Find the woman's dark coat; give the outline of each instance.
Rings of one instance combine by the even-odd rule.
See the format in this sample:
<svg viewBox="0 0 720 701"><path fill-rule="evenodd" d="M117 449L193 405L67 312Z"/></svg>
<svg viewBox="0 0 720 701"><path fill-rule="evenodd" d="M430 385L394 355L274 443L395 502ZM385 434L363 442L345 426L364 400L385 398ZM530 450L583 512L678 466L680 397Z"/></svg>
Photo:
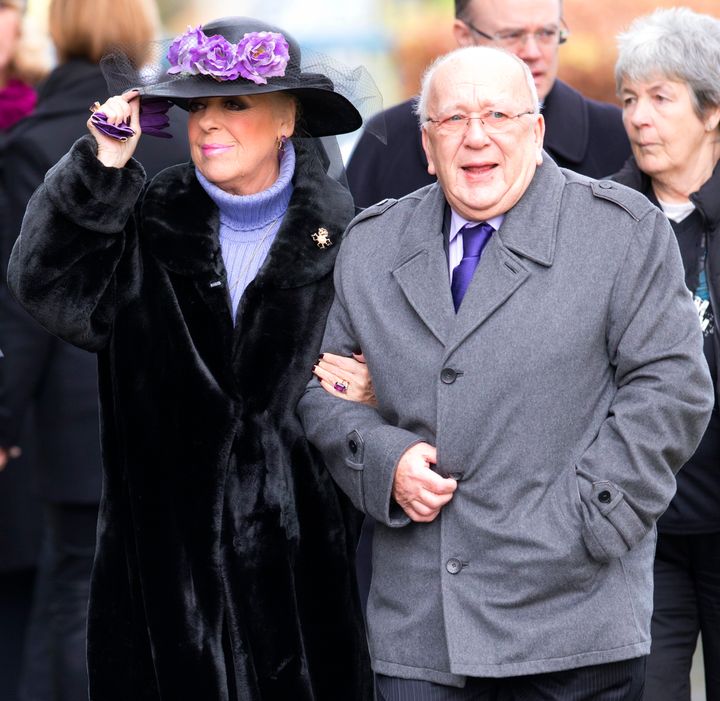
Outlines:
<svg viewBox="0 0 720 701"><path fill-rule="evenodd" d="M371 698L365 639L351 566L355 543L356 515L305 438L294 408L310 376L333 294L332 270L340 236L353 211L351 198L298 143L293 198L265 262L243 295L233 328L225 272L218 239L218 210L198 183L191 165L173 167L156 177L138 200L146 178L134 160L124 169L103 168L95 157L93 139L85 136L51 172L31 202L7 275L11 288L25 307L48 329L76 345L98 353L105 471L89 622L89 662L92 701L265 701L346 700ZM311 237L323 226L335 244L321 249Z"/></svg>

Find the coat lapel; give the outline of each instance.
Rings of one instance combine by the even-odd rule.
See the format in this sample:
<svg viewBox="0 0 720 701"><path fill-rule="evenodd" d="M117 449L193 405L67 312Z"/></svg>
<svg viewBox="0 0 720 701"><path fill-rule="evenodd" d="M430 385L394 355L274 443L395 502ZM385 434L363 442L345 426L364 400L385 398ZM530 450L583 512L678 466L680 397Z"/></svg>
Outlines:
<svg viewBox="0 0 720 701"><path fill-rule="evenodd" d="M450 289L447 258L444 248L442 228L445 200L442 190L435 184L429 187L428 192L415 209L402 235L401 244L392 266L392 273L408 302L438 340L445 344L455 316Z"/></svg>
<svg viewBox="0 0 720 701"><path fill-rule="evenodd" d="M217 208L198 182L192 164L182 164L162 171L149 185L141 206L141 230L147 238L147 248L153 260L165 270L195 351L220 385L230 394L235 394L235 383L231 372L232 332L232 320L226 273L218 237L219 217Z"/></svg>
<svg viewBox="0 0 720 701"><path fill-rule="evenodd" d="M301 140L295 140L296 163L291 200L267 256L254 280L247 287L239 304L234 333L233 364L236 369L241 392L257 406L273 400L278 394L274 384L287 374L287 369L315 343L308 334L321 328L333 297L332 272L344 230L355 211L349 191L326 174L316 154ZM309 373L313 358L303 360ZM257 348L265 350L257 356ZM258 374L266 379L258 381Z"/></svg>
<svg viewBox="0 0 720 701"><path fill-rule="evenodd" d="M459 310L447 350L449 354L509 299L531 276L535 263L548 268L552 265L555 249L557 224L565 179L558 167L546 156L520 201L506 214L503 224L487 245Z"/></svg>
<svg viewBox="0 0 720 701"><path fill-rule="evenodd" d="M219 217L217 208L198 182L192 164L185 164L162 171L151 183L144 198L141 213L143 230L149 234L151 251L158 262L172 274L191 278L199 296L226 330L231 328L231 322L226 273L218 237ZM346 189L323 172L317 158L301 142L296 143L296 167L293 196L267 257L252 284L287 289L311 283L331 273L344 227L354 211ZM320 232L320 243L312 237ZM321 229L325 229L327 236L322 235Z"/></svg>
<svg viewBox="0 0 720 701"><path fill-rule="evenodd" d="M316 155L301 139L294 142L296 154L296 166L293 181L293 193L286 213L265 260L252 284L286 289L298 287L317 281L332 271L343 232L354 211L353 205L347 189L325 173Z"/></svg>

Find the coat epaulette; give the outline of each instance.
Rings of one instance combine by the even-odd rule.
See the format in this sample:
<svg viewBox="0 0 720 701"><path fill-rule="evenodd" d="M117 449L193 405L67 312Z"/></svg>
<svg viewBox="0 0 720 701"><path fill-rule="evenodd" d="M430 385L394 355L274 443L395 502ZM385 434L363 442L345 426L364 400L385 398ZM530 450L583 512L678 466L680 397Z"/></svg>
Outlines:
<svg viewBox="0 0 720 701"><path fill-rule="evenodd" d="M391 198L386 198L366 208L354 217L350 223L348 228L351 228L358 223L366 219L379 215L383 213L392 206L396 204L399 200Z"/></svg>
<svg viewBox="0 0 720 701"><path fill-rule="evenodd" d="M636 220L639 220L655 207L644 195L621 184L608 180L599 180L590 182L592 192L595 197L615 203L626 211Z"/></svg>

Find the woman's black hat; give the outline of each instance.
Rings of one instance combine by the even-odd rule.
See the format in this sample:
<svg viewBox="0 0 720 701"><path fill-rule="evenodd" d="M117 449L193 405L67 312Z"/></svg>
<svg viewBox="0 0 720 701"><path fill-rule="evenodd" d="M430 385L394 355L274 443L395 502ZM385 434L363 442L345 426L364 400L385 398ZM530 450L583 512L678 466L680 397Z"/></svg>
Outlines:
<svg viewBox="0 0 720 701"><path fill-rule="evenodd" d="M337 73L338 69L326 59L326 65L313 65L313 70L309 70L307 64L303 65L300 47L293 37L281 29L256 19L244 17L227 17L210 22L202 27L202 33L208 37L220 35L229 43L236 45L248 34L263 32L280 33L287 42L289 57L283 76L266 77L266 83L257 83L252 80L241 76L231 80L215 78L211 75L182 73L166 74L158 81L138 87L142 96L166 98L186 110L191 99L205 97L253 95L282 91L295 95L301 106L301 122L308 135L318 137L353 132L362 125L362 117L350 100L339 92L333 81L326 73ZM321 73L318 68L326 69Z"/></svg>

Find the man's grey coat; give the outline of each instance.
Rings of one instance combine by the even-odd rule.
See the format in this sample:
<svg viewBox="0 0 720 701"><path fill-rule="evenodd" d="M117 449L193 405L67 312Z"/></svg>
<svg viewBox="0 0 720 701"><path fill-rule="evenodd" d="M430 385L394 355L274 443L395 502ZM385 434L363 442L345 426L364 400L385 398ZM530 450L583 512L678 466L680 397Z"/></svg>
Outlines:
<svg viewBox="0 0 720 701"><path fill-rule="evenodd" d="M714 394L702 352L702 338L673 234L664 216L641 195L612 182L597 182L558 168L546 155L530 185L487 246L457 317L453 309L442 229L445 199L438 184L378 205L359 215L348 228L335 269L336 294L322 349L346 355L360 347L367 358L379 402L378 410L330 396L313 380L298 409L311 441L321 450L336 480L359 508L377 519L368 620L374 670L389 675L462 686L465 675L499 677L548 672L641 656L649 653L655 523L675 492L674 474L693 452L709 419ZM421 440L437 446L439 473L458 477L458 489L435 522L412 523L391 498L393 474L402 452Z"/></svg>

